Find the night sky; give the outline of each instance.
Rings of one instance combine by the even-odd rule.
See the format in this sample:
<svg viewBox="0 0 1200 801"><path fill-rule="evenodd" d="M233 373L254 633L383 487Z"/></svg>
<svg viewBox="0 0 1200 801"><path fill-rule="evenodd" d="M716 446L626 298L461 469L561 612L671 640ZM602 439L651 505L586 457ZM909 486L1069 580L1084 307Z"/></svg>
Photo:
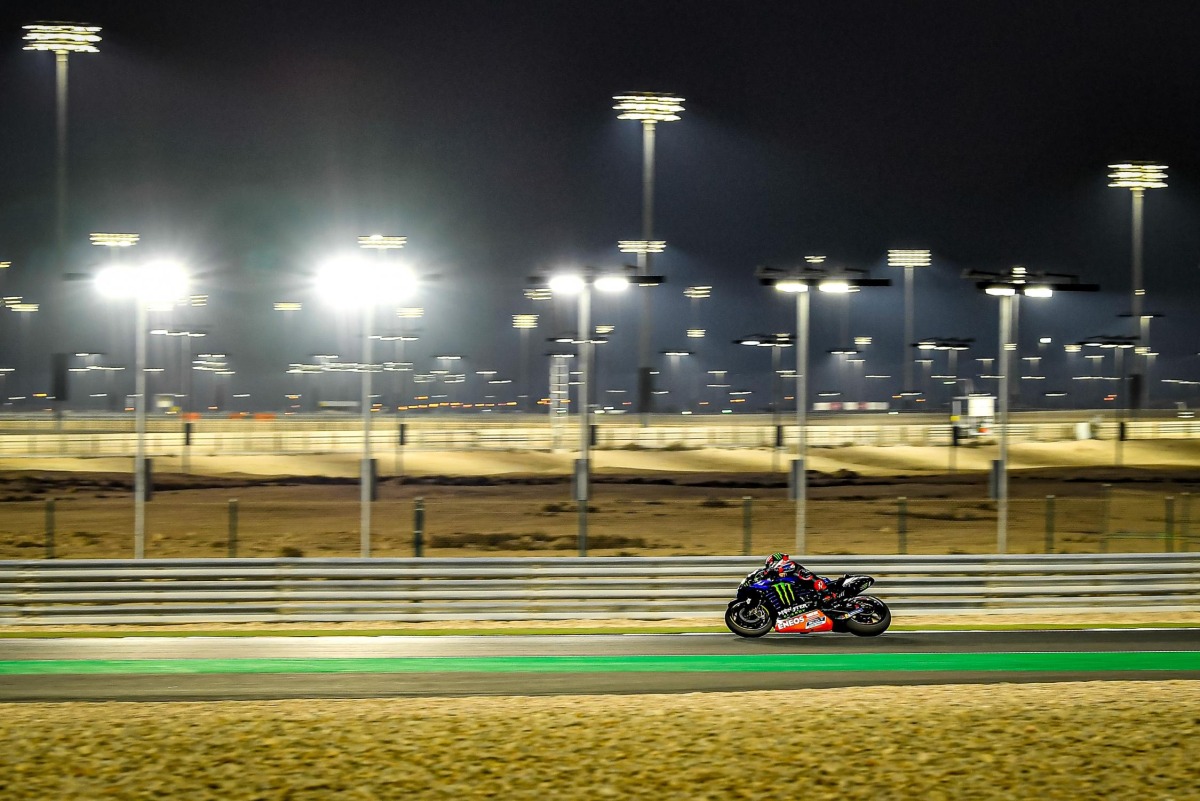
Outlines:
<svg viewBox="0 0 1200 801"><path fill-rule="evenodd" d="M406 358L424 373L437 353L464 354L462 369L518 377L519 340L511 314L541 313L533 352L547 351L546 337L575 327L573 302L534 303L521 296L529 275L558 266L620 264L615 240L640 237L641 128L613 113L611 95L628 91L672 92L687 99L682 121L658 126L655 236L670 244L654 266L669 282L656 290L655 350L693 349L667 408L706 383L705 370L728 370L731 385L756 391L746 409L765 405L769 354L730 344L738 336L792 330L791 301L754 281L757 265L790 266L812 253L896 282L849 298L813 297L813 391L841 390L843 400L883 400L900 388L903 313L902 272L884 265L888 247L929 247L935 264L917 275L917 336L975 338L960 375L978 373L975 358L996 356L997 304L959 276L964 269L1003 270L1013 265L1076 274L1104 291L1021 303L1021 355L1036 355L1038 337L1051 336L1044 367L1066 376L1064 342L1128 332L1130 273L1130 192L1107 187L1107 164L1135 158L1167 163L1169 188L1146 193L1146 310L1166 315L1152 325L1155 404L1200 395L1158 382L1163 378L1200 379L1200 225L1200 12L1192 2L603 2L376 2L236 1L6 2L0 8L0 102L0 261L0 292L44 304L36 316L0 311L0 365L18 368L0 384L4 396L47 390L51 350L97 350L113 365L132 362L130 313L97 298L88 283L59 281L54 265L54 56L21 51L21 24L58 18L103 26L100 54L71 56L69 269L84 273L106 255L86 243L89 231L137 231L143 240L131 257L171 254L190 264L210 305L162 315L155 324L208 330L203 349L227 352L237 373L227 390L251 394L258 408L283 408L283 393L305 391L283 370L319 352L357 359L354 321L325 309L308 290L316 265L373 231L410 237L397 259L437 278L411 303L426 309ZM599 300L594 321L618 326L600 354L603 386L633 391L639 302ZM861 372L895 377L856 386L827 350L842 343L843 333L874 338ZM1046 381L1081 394L1071 402L1097 406L1103 393L1090 382ZM61 302L70 322L55 332L44 309ZM305 310L289 317L271 309L276 300L303 300ZM692 304L682 290L712 284L712 298ZM399 332L402 323L384 310L379 333ZM150 363L171 366L157 342ZM690 327L707 328L705 339L686 339Z"/></svg>

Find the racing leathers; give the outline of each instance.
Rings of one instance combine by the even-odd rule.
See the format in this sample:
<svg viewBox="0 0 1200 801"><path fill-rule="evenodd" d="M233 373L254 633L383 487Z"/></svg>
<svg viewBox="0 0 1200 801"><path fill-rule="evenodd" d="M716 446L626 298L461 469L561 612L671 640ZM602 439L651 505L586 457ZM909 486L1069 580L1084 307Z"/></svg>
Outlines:
<svg viewBox="0 0 1200 801"><path fill-rule="evenodd" d="M835 593L828 578L815 574L792 560L787 554L776 553L768 557L764 570L770 578L789 579L795 586L802 603L808 606L816 606L819 602L831 600Z"/></svg>

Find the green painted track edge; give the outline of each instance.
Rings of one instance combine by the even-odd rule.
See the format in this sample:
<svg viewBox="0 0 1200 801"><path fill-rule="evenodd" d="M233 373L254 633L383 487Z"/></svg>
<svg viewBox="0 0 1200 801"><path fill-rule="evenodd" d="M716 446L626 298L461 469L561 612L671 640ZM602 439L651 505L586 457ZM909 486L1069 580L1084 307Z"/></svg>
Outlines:
<svg viewBox="0 0 1200 801"><path fill-rule="evenodd" d="M724 626L578 627L557 627L485 628L451 629L427 628L365 629L345 628L317 629L280 629L251 626L224 629L194 630L171 628L98 628L70 631L27 628L10 631L0 630L0 639L54 639L152 637L238 637L277 636L281 637L362 636L504 636L709 633L729 633ZM1032 622L1027 624L903 624L890 626L890 632L921 631L997 631L1117 629L1200 628L1199 622L1108 623L1097 621L1092 623L1053 624Z"/></svg>
<svg viewBox="0 0 1200 801"><path fill-rule="evenodd" d="M920 653L780 654L706 655L434 657L299 659L282 658L244 659L47 660L0 660L0 675L191 674L434 673L447 672L522 673L693 672L910 672L969 672L974 671L1041 672L1200 671L1200 651L1106 652Z"/></svg>

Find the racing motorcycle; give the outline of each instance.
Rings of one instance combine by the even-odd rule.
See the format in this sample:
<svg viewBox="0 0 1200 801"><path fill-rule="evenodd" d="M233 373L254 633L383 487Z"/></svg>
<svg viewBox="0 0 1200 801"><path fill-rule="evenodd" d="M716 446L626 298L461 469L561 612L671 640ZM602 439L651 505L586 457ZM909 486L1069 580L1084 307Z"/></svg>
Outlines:
<svg viewBox="0 0 1200 801"><path fill-rule="evenodd" d="M738 587L737 597L729 603L725 615L726 626L735 634L749 638L762 637L770 631L812 633L831 631L846 632L859 636L878 636L888 629L891 621L891 612L882 600L862 593L876 582L872 576L847 574L827 584L827 590L818 598L800 593L793 577L779 577L761 569L748 574Z"/></svg>

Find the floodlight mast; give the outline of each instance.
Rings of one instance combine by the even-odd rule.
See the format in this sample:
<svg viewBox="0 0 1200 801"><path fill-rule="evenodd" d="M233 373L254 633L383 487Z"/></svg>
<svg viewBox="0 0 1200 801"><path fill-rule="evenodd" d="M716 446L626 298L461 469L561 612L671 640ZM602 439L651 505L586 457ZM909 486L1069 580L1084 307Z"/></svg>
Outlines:
<svg viewBox="0 0 1200 801"><path fill-rule="evenodd" d="M636 252L638 257L637 264L639 275L651 274L651 255L662 251L666 243L653 238L655 147L656 127L658 123L678 121L683 110L683 98L665 94L644 92L619 95L612 97L616 104L612 107L619 112L618 119L640 121L643 129L643 183L642 240L626 241L643 247L629 250L622 248L622 252ZM652 410L653 391L651 342L652 306L650 293L643 293L639 350L638 389L638 409L644 425L648 423L648 416Z"/></svg>
<svg viewBox="0 0 1200 801"><path fill-rule="evenodd" d="M904 372L903 394L910 397L913 392L912 360L909 353L909 347L914 341L913 323L914 309L914 291L913 284L915 268L928 266L932 263L930 250L894 249L888 251L888 266L903 267L905 275L904 303L905 319L903 360Z"/></svg>
<svg viewBox="0 0 1200 801"><path fill-rule="evenodd" d="M361 305L362 333L361 416L363 429L362 460L360 471L360 556L365 559L371 555L371 511L377 477L372 457L371 436L371 331L374 324L374 304L367 297L374 290L368 281L357 288ZM407 244L407 236L388 236L377 233L358 237L359 248L376 250L382 260L390 250L402 249ZM396 471L399 477L403 475L403 448L399 444L395 453ZM398 410L398 415L404 414Z"/></svg>
<svg viewBox="0 0 1200 801"><path fill-rule="evenodd" d="M996 553L1007 553L1009 499L1008 486L1008 425L1010 399L1009 380L1011 357L1017 350L1017 337L1015 333L1015 307L1017 299L1022 295L1033 298L1050 298L1055 291L1098 291L1098 285L1080 283L1074 275L1041 272L1033 273L1021 266L1015 266L1002 273L967 269L962 273L962 277L976 282L977 289L1000 300L998 355L1000 372L998 395L999 459L992 463L997 507L997 528Z"/></svg>
<svg viewBox="0 0 1200 801"><path fill-rule="evenodd" d="M520 332L521 349L520 358L520 388L518 392L518 397L523 399L519 407L521 412L527 412L531 394L529 383L529 331L537 328L539 315L534 313L521 313L512 315L512 327Z"/></svg>
<svg viewBox="0 0 1200 801"><path fill-rule="evenodd" d="M24 26L24 50L53 52L56 57L56 203L55 234L56 255L59 272L65 271L67 188L67 138L68 56L72 53L99 53L96 44L102 39L99 35L100 27L82 23L60 22L38 22Z"/></svg>
<svg viewBox="0 0 1200 801"><path fill-rule="evenodd" d="M1109 165L1109 188L1126 188L1131 191L1132 215L1131 315L1134 327L1134 333L1138 338L1140 346L1149 348L1149 317L1144 314L1143 305L1145 294L1143 271L1143 246L1144 242L1143 219L1145 190L1166 188L1166 174L1167 166L1147 161L1132 161ZM1148 381L1142 381L1139 389L1138 406L1148 397Z"/></svg>
<svg viewBox="0 0 1200 801"><path fill-rule="evenodd" d="M809 346L810 287L828 293L846 293L861 287L892 285L890 279L873 279L866 277L866 271L852 268L830 269L823 266L824 256L807 256L805 265L791 269L783 269L761 266L755 270L760 284L773 286L775 290L794 295L796 299L796 321L797 337L796 360L796 402L797 458L793 461L790 486L795 500L795 554L807 553L807 479L806 475L807 439L808 350Z"/></svg>

